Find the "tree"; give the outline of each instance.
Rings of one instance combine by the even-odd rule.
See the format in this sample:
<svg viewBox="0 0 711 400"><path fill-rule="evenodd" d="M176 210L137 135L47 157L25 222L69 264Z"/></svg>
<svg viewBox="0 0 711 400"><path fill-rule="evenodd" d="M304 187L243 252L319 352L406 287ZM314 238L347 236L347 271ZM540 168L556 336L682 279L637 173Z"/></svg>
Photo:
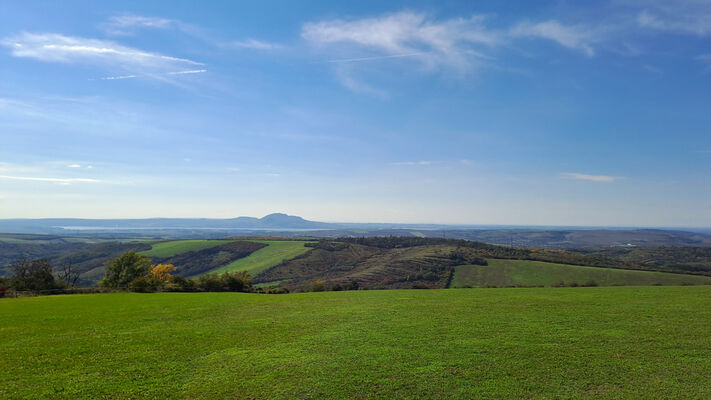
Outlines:
<svg viewBox="0 0 711 400"><path fill-rule="evenodd" d="M168 282L172 277L171 273L177 270L175 266L171 264L160 264L153 266L150 272L152 277L156 280L162 283Z"/></svg>
<svg viewBox="0 0 711 400"><path fill-rule="evenodd" d="M134 251L130 251L123 254L119 257L111 262L107 265L105 275L100 282L100 285L104 287L128 287L130 283L138 278L149 275L152 268L152 263L150 259L143 255L138 254Z"/></svg>
<svg viewBox="0 0 711 400"><path fill-rule="evenodd" d="M30 290L35 291L57 289L58 285L53 274L53 266L46 260L33 260L21 259L11 266L13 274L10 280L10 285L16 290Z"/></svg>
<svg viewBox="0 0 711 400"><path fill-rule="evenodd" d="M63 263L61 268L57 273L57 278L61 284L67 287L74 287L80 275L80 272L75 270L71 261L66 261L68 262Z"/></svg>

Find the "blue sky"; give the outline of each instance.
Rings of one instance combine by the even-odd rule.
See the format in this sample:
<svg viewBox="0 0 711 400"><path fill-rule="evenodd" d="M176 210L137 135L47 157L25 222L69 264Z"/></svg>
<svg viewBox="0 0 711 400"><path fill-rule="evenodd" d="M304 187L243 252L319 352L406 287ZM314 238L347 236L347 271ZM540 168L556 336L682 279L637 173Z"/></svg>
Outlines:
<svg viewBox="0 0 711 400"><path fill-rule="evenodd" d="M31 1L0 3L0 218L45 217L128 218L258 216L279 211L325 221L647 226L711 226L711 1L612 0L599 2L459 1L386 1L259 2Z"/></svg>

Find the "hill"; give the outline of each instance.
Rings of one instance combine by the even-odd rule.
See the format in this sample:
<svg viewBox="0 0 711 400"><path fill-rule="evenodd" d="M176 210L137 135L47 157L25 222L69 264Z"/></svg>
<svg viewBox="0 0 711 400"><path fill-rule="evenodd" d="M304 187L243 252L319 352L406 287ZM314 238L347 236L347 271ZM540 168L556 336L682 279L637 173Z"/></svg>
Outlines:
<svg viewBox="0 0 711 400"><path fill-rule="evenodd" d="M537 261L489 259L487 266L475 265L462 265L456 267L450 287L503 287L526 286L569 286L590 285L595 286L650 285L672 285L711 284L711 277L657 272L580 266L551 263Z"/></svg>
<svg viewBox="0 0 711 400"><path fill-rule="evenodd" d="M342 237L383 236L419 237L462 239L506 246L560 249L587 249L609 247L694 246L711 248L711 231L702 229L646 229L624 228L554 227L467 225L368 223L329 223L307 220L301 217L277 212L260 218L242 216L228 219L190 218L108 219L0 219L0 232L89 237L107 239L143 238L148 239L220 239L232 236L256 236L268 232L274 236L335 238Z"/></svg>
<svg viewBox="0 0 711 400"><path fill-rule="evenodd" d="M598 285L617 284L699 284L710 282L707 278L684 274L635 274L634 272L651 269L637 264L602 258L597 254L582 254L560 250L526 249L489 245L482 243L459 240L409 237L370 237L366 238L343 238L335 240L323 240L311 245L312 251L274 266L255 276L254 281L258 284L283 286L293 290L307 290L314 281L322 281L327 288L351 286L354 282L362 288L446 288L459 266L472 264L487 265L487 259L495 264L487 270L505 276L508 272L499 269L499 260L543 261L549 263L566 264L567 269L548 269L551 281L542 284L549 285L567 280L572 283L568 271L579 271L575 282L582 284L595 280ZM528 274L524 280L502 280L490 284L498 286L534 286L541 285L535 274ZM592 269L570 269L574 266L595 267ZM620 277L620 279L601 279L607 275ZM471 285L481 286L476 280ZM654 279L641 279L652 275ZM672 268L671 272L680 272Z"/></svg>
<svg viewBox="0 0 711 400"><path fill-rule="evenodd" d="M172 241L153 243L149 251L148 249L139 253L149 257L155 257L164 258L173 256L190 251L197 251L231 242L231 240L175 240L177 241Z"/></svg>
<svg viewBox="0 0 711 400"><path fill-rule="evenodd" d="M0 361L0 398L65 399L88 398L190 398L283 399L306 398L352 399L377 398L401 399L542 398L662 398L666 399L711 398L711 347L708 322L711 318L711 286L695 287L646 287L422 290L404 291L363 291L268 295L228 293L191 293L70 295L0 300L0 320L13 322L0 331Z"/></svg>

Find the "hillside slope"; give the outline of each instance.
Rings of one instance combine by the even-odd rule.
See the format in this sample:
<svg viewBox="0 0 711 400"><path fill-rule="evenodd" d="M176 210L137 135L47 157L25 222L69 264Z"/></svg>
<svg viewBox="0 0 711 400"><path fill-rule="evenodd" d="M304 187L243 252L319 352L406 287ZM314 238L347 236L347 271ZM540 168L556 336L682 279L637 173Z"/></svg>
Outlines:
<svg viewBox="0 0 711 400"><path fill-rule="evenodd" d="M609 286L634 285L672 285L711 284L711 277L693 275L593 267L578 266L525 260L511 260L489 259L487 266L473 265L464 265L456 267L450 287L501 287L524 286L576 286L580 285Z"/></svg>
<svg viewBox="0 0 711 400"><path fill-rule="evenodd" d="M252 276L256 275L267 269L285 261L290 260L305 253L311 249L304 245L314 242L301 241L255 240L253 242L265 245L254 252L243 258L238 259L232 262L215 269L209 270L208 273L216 273L246 271Z"/></svg>

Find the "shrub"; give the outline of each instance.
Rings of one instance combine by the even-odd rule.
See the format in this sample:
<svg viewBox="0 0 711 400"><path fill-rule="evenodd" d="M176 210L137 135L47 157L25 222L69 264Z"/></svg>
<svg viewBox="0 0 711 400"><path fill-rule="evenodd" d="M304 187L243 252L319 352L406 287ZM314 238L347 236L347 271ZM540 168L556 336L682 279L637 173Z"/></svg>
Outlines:
<svg viewBox="0 0 711 400"><path fill-rule="evenodd" d="M129 290L136 292L153 292L157 291L158 287L160 286L160 282L150 276L140 276L129 283Z"/></svg>
<svg viewBox="0 0 711 400"><path fill-rule="evenodd" d="M221 279L224 290L228 291L243 292L248 290L251 286L251 280L248 273L245 271L241 271L232 273L226 272L222 274Z"/></svg>
<svg viewBox="0 0 711 400"><path fill-rule="evenodd" d="M597 282L594 280L589 280L583 285L589 287L594 287L599 286Z"/></svg>
<svg viewBox="0 0 711 400"><path fill-rule="evenodd" d="M207 274L201 276L197 279L196 284L197 288L202 291L213 292L224 291L222 281L218 274Z"/></svg>
<svg viewBox="0 0 711 400"><path fill-rule="evenodd" d="M325 291L325 286L323 281L319 280L312 282L310 287L310 291L315 292L320 292Z"/></svg>

